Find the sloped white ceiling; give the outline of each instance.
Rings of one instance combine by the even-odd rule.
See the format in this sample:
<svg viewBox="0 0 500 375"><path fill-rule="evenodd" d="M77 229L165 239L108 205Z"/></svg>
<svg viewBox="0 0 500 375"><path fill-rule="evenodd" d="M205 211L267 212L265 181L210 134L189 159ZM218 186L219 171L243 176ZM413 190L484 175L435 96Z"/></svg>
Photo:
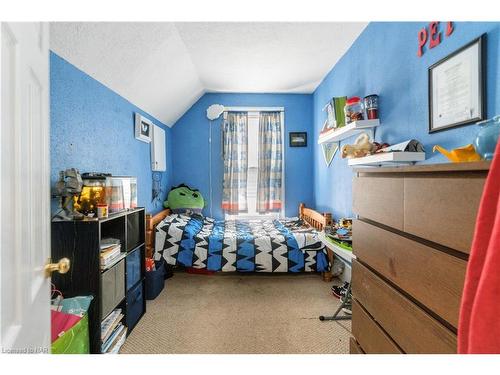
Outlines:
<svg viewBox="0 0 500 375"><path fill-rule="evenodd" d="M170 126L205 92L311 93L364 29L367 23L160 23L70 22L72 23L51 23L51 49L60 56L164 123Z"/></svg>

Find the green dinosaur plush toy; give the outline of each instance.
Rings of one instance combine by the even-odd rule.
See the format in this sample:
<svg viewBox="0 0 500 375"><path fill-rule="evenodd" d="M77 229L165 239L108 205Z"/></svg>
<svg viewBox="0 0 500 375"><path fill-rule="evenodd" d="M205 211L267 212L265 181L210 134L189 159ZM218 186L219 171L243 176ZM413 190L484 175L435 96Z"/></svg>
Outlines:
<svg viewBox="0 0 500 375"><path fill-rule="evenodd" d="M183 213L188 210L200 214L205 204L204 199L200 192L196 189L192 189L184 184L172 188L168 194L167 199L163 204L165 208L171 209L173 213Z"/></svg>

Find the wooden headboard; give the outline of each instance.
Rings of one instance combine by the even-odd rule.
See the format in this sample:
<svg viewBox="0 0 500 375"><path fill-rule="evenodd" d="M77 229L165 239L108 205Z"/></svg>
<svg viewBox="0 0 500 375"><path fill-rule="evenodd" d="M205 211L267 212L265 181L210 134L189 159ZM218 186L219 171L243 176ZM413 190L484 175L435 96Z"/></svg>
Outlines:
<svg viewBox="0 0 500 375"><path fill-rule="evenodd" d="M170 209L166 209L154 215L148 214L146 216L146 257L152 257L154 251L155 237L156 225L162 221L166 217L171 213Z"/></svg>
<svg viewBox="0 0 500 375"><path fill-rule="evenodd" d="M326 226L332 226L332 217L331 213L320 213L314 210L305 207L305 206L302 202L299 206L299 214L300 218L316 229L320 231L324 230ZM322 272L322 277L324 282L330 282L333 278L331 270L326 272ZM333 265L334 260L334 256L332 251L327 248L329 262Z"/></svg>
<svg viewBox="0 0 500 375"><path fill-rule="evenodd" d="M299 206L299 217L317 230L323 231L326 226L332 226L332 215L329 213L320 213L312 209L304 207L306 206L302 202ZM170 209L166 209L154 215L146 215L146 257L152 257L154 252L155 238L156 225L162 221L167 216L171 214Z"/></svg>
<svg viewBox="0 0 500 375"><path fill-rule="evenodd" d="M309 208L306 208L304 203L300 203L299 208L299 217L317 230L322 231L327 226L332 226L332 217L331 213L320 213L316 211Z"/></svg>

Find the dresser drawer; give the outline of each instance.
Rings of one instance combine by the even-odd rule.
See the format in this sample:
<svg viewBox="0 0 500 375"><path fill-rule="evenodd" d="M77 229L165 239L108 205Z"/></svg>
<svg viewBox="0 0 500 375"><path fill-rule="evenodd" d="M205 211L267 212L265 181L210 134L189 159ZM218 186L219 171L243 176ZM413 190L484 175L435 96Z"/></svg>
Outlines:
<svg viewBox="0 0 500 375"><path fill-rule="evenodd" d="M365 354L363 350L353 337L350 337L349 346L349 353L352 354Z"/></svg>
<svg viewBox="0 0 500 375"><path fill-rule="evenodd" d="M456 353L456 335L381 279L358 261L354 261L352 283L353 297L359 301L370 314L402 349L407 353Z"/></svg>
<svg viewBox="0 0 500 375"><path fill-rule="evenodd" d="M401 354L402 352L392 340L368 314L360 304L355 300L353 300L352 307L352 333L355 337L357 342L361 345L366 354Z"/></svg>
<svg viewBox="0 0 500 375"><path fill-rule="evenodd" d="M466 175L458 175L438 177L405 177L404 184L405 207L404 212L404 231L465 253L469 253L472 241L478 209L485 181L483 174L474 174L470 173Z"/></svg>
<svg viewBox="0 0 500 375"><path fill-rule="evenodd" d="M404 183L402 178L395 177L354 177L353 182L353 211L358 215L378 222L403 231L403 212L404 206L403 201Z"/></svg>
<svg viewBox="0 0 500 375"><path fill-rule="evenodd" d="M356 219L353 224L353 250L355 255L364 263L368 265L456 328L458 324L458 316L467 263L463 260L365 222Z"/></svg>

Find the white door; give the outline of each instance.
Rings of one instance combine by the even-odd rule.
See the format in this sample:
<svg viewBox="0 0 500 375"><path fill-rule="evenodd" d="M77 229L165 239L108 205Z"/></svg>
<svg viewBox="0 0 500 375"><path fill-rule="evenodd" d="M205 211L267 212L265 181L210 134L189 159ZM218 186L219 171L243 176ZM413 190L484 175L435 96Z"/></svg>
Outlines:
<svg viewBox="0 0 500 375"><path fill-rule="evenodd" d="M44 268L50 253L49 111L49 70L48 23L8 23L2 22L1 27L1 103L0 158L1 170L0 203L1 274L0 343L3 352L47 352L50 347L50 279L45 277Z"/></svg>

